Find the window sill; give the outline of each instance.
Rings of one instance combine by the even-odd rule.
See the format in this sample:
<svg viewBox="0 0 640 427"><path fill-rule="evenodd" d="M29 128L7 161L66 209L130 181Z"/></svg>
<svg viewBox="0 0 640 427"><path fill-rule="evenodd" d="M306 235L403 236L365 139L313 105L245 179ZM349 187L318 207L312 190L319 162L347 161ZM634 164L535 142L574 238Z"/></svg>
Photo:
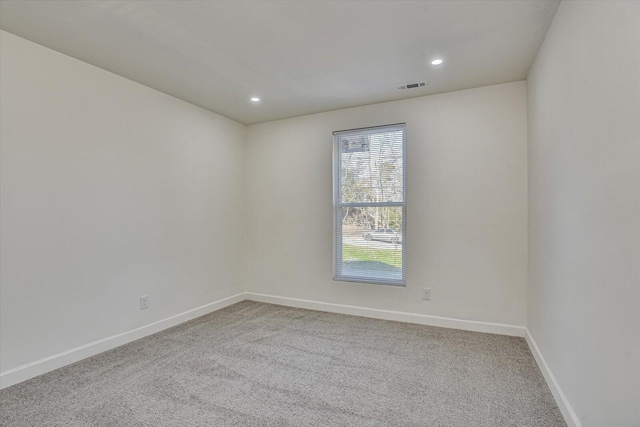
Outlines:
<svg viewBox="0 0 640 427"><path fill-rule="evenodd" d="M379 280L363 278L359 277L341 276L334 276L333 279L334 281L356 283L379 285L406 288L406 280Z"/></svg>

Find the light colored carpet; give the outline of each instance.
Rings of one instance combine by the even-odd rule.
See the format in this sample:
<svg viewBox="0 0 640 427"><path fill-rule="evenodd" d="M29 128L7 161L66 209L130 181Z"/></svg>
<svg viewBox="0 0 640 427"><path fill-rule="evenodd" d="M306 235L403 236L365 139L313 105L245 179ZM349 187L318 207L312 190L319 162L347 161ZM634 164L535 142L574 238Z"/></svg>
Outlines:
<svg viewBox="0 0 640 427"><path fill-rule="evenodd" d="M524 339L348 316L245 301L173 328L0 391L0 426L453 426L530 426L541 427L566 425Z"/></svg>

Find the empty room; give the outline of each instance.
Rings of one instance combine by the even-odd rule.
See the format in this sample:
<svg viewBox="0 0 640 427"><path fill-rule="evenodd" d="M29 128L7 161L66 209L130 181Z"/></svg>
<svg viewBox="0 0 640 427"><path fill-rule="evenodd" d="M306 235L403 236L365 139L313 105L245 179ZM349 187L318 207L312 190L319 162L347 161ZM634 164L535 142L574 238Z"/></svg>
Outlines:
<svg viewBox="0 0 640 427"><path fill-rule="evenodd" d="M640 427L640 0L438 0L428 1L0 0L0 426L99 426Z"/></svg>

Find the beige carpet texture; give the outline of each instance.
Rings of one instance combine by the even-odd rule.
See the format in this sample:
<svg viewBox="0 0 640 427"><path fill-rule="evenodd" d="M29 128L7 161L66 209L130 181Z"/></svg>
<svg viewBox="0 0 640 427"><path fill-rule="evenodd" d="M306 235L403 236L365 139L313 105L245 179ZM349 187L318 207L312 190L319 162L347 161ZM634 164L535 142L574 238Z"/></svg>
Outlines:
<svg viewBox="0 0 640 427"><path fill-rule="evenodd" d="M245 301L0 391L0 426L405 426L487 426L549 427L566 425L524 339L306 310Z"/></svg>

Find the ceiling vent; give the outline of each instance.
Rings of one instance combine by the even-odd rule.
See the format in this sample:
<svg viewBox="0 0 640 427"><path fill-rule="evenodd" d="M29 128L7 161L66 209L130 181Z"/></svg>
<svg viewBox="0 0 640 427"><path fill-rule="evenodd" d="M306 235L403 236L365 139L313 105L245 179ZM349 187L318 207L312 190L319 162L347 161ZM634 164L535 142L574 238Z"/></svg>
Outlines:
<svg viewBox="0 0 640 427"><path fill-rule="evenodd" d="M402 90L415 89L422 88L428 86L428 81L426 82L421 82L408 84L399 86L398 89L398 90Z"/></svg>

